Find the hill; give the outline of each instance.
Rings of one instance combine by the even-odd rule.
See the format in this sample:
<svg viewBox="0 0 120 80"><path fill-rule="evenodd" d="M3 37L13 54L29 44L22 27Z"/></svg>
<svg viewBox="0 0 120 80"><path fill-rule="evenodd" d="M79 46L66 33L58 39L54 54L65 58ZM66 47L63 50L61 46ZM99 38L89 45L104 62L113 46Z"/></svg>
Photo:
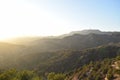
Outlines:
<svg viewBox="0 0 120 80"><path fill-rule="evenodd" d="M118 57L110 59L105 59L101 61L91 62L90 63L83 66L67 74L66 80L119 80L120 78L120 56L116 56Z"/></svg>
<svg viewBox="0 0 120 80"><path fill-rule="evenodd" d="M120 36L119 36L120 34L113 33L112 35L102 34L91 34L85 35L73 34L75 35L65 37L60 39L61 38L48 38L38 39L29 43L28 46L30 46L26 48L26 51L32 52L36 53L41 52L56 51L71 49L76 50L80 50L88 48L96 47L98 46L107 44L112 43L118 43L120 40ZM29 52L25 52L27 53Z"/></svg>
<svg viewBox="0 0 120 80"><path fill-rule="evenodd" d="M96 48L86 49L88 50L76 51L64 51L64 56L61 51L59 54L62 54L61 56L55 55L56 53L53 55L49 57L45 55L43 58L46 57L43 61L46 65L43 65L45 66L41 68L39 67L42 65L39 64L40 66L36 67L37 68L35 72L34 71L20 70L14 70L14 69L6 71L1 71L0 74L0 79L3 80L15 79L26 80L83 80L81 79L86 80L119 80L120 78L120 45L118 44L113 44L115 45L111 45L101 46ZM45 59L48 59L47 63L44 62ZM38 57L33 56L35 60ZM40 58L36 60L36 61L43 57L37 56ZM26 58L30 60L32 59L28 58ZM37 61L41 63L42 61ZM34 61L33 63L31 62L34 66ZM42 75L41 72L41 71L43 71ZM34 67L35 69L35 65ZM28 67L29 69L29 66Z"/></svg>
<svg viewBox="0 0 120 80"><path fill-rule="evenodd" d="M52 53L59 56L60 55L64 55L62 54L56 54L54 53L57 53L66 51L70 52L69 51L75 50L77 51L86 49L91 48L92 48L103 45L118 43L120 42L120 33L118 32L104 32L97 30L83 30L85 31L80 31L72 32L70 32L75 34L67 36L66 36L62 38L58 37L47 37L43 38L39 37L34 37L20 38L15 40L17 41L13 40L15 42L13 42L14 44L9 43L12 46L9 46L5 47L6 44L3 43L3 45L1 42L0 53L2 54L6 53L10 54L15 53L15 54L11 56L17 56L15 55L19 56L17 58L22 56L22 57L26 56L25 58L29 57L29 56L33 55L42 56L49 56L54 55L50 53ZM4 56L7 58L2 58L3 61L1 62L7 61L5 60L9 57ZM26 59L25 59L27 63L27 61L30 62ZM18 45L17 43L18 41ZM8 42L7 44L8 46Z"/></svg>
<svg viewBox="0 0 120 80"><path fill-rule="evenodd" d="M19 45L25 45L26 47L22 50L21 51L26 54L27 53L32 53L47 52L55 51L66 50L71 50L69 49L76 50L80 50L88 48L96 47L98 46L107 44L112 43L118 43L120 40L120 33L118 32L104 32L97 30L85 30L81 31L75 31L68 34L65 35L67 36L61 37L62 35L61 36L51 37L32 37L18 38L14 40L11 40L11 44L12 43Z"/></svg>
<svg viewBox="0 0 120 80"><path fill-rule="evenodd" d="M95 48L86 49L82 50L67 50L51 52L36 53L30 54L24 54L14 57L14 59L11 58L11 62L9 62L13 64L12 65L8 65L6 66L10 68L25 69L34 70L38 72L40 74L42 74L52 72L64 72L62 73L68 72L72 70L76 69L82 66L91 62L91 61L95 62L96 60L98 61L102 61L104 59L109 58L109 59L113 58L117 56L119 56L120 46L119 44L113 44L115 45L111 44L113 45L109 44L111 45L100 46ZM14 60L15 58L15 62L13 62Z"/></svg>
<svg viewBox="0 0 120 80"><path fill-rule="evenodd" d="M10 78L14 78L19 79L22 77L26 78L27 75L28 80L33 79L31 78L37 79L39 80L39 76L41 76L46 80L47 78L53 78L50 80L58 80L58 79L62 80L66 79L67 80L75 80L77 79L82 80L80 79L87 80L100 80L109 79L113 80L113 78L119 79L120 75L119 74L119 70L115 68L119 68L119 64L120 48L120 33L118 32L102 32L97 30L93 31L89 31L87 30L81 32L85 34L81 34L80 32L73 32L74 34L67 36L69 35L62 37L51 37L41 38L37 37L31 38L23 38L17 39L18 41L12 43L8 43L2 42L0 44L0 79L5 80ZM4 71L2 70L12 69L10 68L14 68L18 70L19 71L13 70ZM31 71L25 71L28 70L32 70L32 73ZM34 71L36 72L34 74L33 71ZM55 76L51 77L51 75ZM43 79L40 77L41 80ZM10 76L5 76L8 75Z"/></svg>
<svg viewBox="0 0 120 80"><path fill-rule="evenodd" d="M82 50L78 51L79 50L72 51L68 50L63 52L57 52L55 53L60 55L59 56L57 55L58 56L54 55L50 56L49 57L46 65L44 61L45 60L41 61L45 64L43 65L38 65L38 68L36 68L37 71L41 71L42 73L43 68L47 68L45 70L45 72L67 72L73 70L82 66L91 62L91 61L93 62L97 61L101 61L107 58L111 59L112 58L117 57L115 56L119 56L120 46L116 45L118 46L114 45L109 45L105 46L102 46L95 48ZM42 67L43 66L45 67Z"/></svg>

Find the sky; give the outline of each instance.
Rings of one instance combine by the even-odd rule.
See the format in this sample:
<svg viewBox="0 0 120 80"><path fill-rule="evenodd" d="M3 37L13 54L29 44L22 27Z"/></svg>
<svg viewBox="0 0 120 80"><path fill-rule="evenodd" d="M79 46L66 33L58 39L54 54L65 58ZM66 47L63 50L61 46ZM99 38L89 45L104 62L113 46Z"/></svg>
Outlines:
<svg viewBox="0 0 120 80"><path fill-rule="evenodd" d="M120 31L120 0L0 0L0 39L4 39L22 36L54 36L62 34L71 32L72 31L77 31L87 29L98 29L104 31Z"/></svg>

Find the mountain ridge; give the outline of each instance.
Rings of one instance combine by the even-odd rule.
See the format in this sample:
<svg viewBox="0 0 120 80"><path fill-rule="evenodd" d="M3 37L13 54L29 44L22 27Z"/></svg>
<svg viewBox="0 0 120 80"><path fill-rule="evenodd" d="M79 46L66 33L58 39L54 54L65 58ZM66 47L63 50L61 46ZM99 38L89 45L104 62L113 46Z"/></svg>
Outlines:
<svg viewBox="0 0 120 80"><path fill-rule="evenodd" d="M43 39L50 38L48 39L55 38L59 38L57 39L62 38L69 36L71 36L75 34L85 35L94 34L105 34L112 35L114 33L120 33L120 32L116 31L102 31L98 29L84 29L86 30L72 31L66 34L62 34L57 36L44 36L46 37L42 36L35 36L37 37L30 36L32 37L28 36L29 37L25 36L27 37L21 37L10 39L8 42L6 39L6 42L14 43L24 44L25 42L29 42L33 41L37 39ZM23 42L24 43L22 43L22 42Z"/></svg>

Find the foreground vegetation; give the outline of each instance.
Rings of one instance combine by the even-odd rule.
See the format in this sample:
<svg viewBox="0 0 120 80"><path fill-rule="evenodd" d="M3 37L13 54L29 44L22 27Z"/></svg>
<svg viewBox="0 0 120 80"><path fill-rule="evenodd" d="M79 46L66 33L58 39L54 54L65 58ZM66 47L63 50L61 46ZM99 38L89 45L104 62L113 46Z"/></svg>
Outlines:
<svg viewBox="0 0 120 80"><path fill-rule="evenodd" d="M65 74L58 73L56 74L53 72L50 73L44 77L42 76L40 76L33 71L24 70L22 71L18 71L14 69L10 69L12 70L2 71L0 73L0 80L64 80L66 76L65 75Z"/></svg>
<svg viewBox="0 0 120 80"><path fill-rule="evenodd" d="M105 59L101 61L91 62L89 64L85 65L84 66L79 68L75 70L69 74L69 78L66 80L70 80L74 79L77 80L75 79L82 80L106 80L104 79L109 80L115 80L113 79L119 80L120 78L120 56L118 56L118 57L110 59Z"/></svg>
<svg viewBox="0 0 120 80"><path fill-rule="evenodd" d="M56 73L54 72L46 73L43 75L41 75L34 71L23 70L19 70L19 71L15 69L5 70L7 71L1 70L0 73L0 80L78 80L76 79L81 80L104 80L105 78L109 80L117 79L118 78L119 80L120 76L120 56L115 57L117 58L107 59L107 58L101 61L90 62L90 63L78 68L79 69L76 69L72 71L64 73Z"/></svg>

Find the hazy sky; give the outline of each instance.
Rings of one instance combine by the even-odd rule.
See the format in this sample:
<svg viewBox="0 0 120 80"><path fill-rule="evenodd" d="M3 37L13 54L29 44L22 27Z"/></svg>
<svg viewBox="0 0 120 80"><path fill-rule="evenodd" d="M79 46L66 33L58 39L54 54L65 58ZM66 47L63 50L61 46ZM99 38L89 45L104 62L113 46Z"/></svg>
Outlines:
<svg viewBox="0 0 120 80"><path fill-rule="evenodd" d="M41 36L52 35L57 35L70 32L71 31L87 29L99 29L105 31L120 31L120 0L0 0L0 39L12 37L21 36L31 36L38 35L36 36L43 35Z"/></svg>

